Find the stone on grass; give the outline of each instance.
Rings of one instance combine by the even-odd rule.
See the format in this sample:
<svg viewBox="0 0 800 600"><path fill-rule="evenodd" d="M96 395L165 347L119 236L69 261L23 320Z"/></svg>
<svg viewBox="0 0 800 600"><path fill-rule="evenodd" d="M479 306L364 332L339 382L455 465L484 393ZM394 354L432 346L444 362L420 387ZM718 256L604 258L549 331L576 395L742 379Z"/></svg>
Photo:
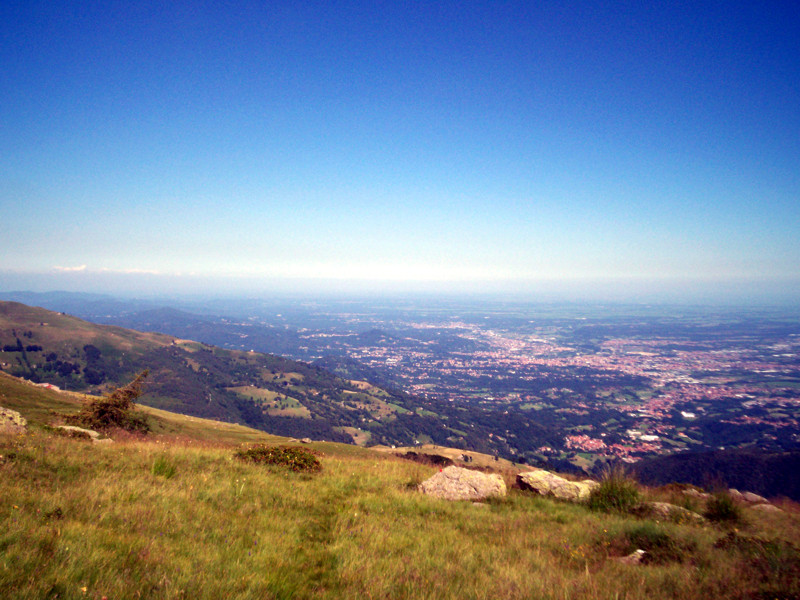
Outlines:
<svg viewBox="0 0 800 600"><path fill-rule="evenodd" d="M761 503L768 503L767 499L759 495L752 492L743 492L742 495L745 500L750 503L756 504Z"/></svg>
<svg viewBox="0 0 800 600"><path fill-rule="evenodd" d="M56 428L63 430L67 432L79 434L83 434L83 436L87 436L92 439L100 439L100 434L96 431L83 428L75 426L63 425Z"/></svg>
<svg viewBox="0 0 800 600"><path fill-rule="evenodd" d="M617 558L617 561L623 564L633 565L637 565L642 563L642 561L646 554L646 550L638 549L626 556Z"/></svg>
<svg viewBox="0 0 800 600"><path fill-rule="evenodd" d="M449 466L434 475L419 485L418 490L425 494L447 500L458 500L481 501L493 497L502 497L506 495L506 484L498 474L489 474L454 466Z"/></svg>
<svg viewBox="0 0 800 600"><path fill-rule="evenodd" d="M703 516L695 512L673 504L662 502L643 502L633 507L632 512L641 517L665 521L669 521L679 523L702 524L707 521Z"/></svg>
<svg viewBox="0 0 800 600"><path fill-rule="evenodd" d="M707 499L711 497L710 493L703 492L694 488L689 488L682 491L684 495L701 499Z"/></svg>
<svg viewBox="0 0 800 600"><path fill-rule="evenodd" d="M0 433L24 433L27 428L27 421L20 413L11 409L0 407Z"/></svg>
<svg viewBox="0 0 800 600"><path fill-rule="evenodd" d="M774 505L767 503L763 503L761 504L756 504L751 507L753 510L757 510L763 512L779 513L784 511L782 509Z"/></svg>
<svg viewBox="0 0 800 600"><path fill-rule="evenodd" d="M740 491L736 489L730 488L728 491L728 493L733 500L742 503L747 501Z"/></svg>
<svg viewBox="0 0 800 600"><path fill-rule="evenodd" d="M579 482L569 481L546 470L538 469L520 474L516 478L521 488L534 491L541 495L575 502L588 499L592 490L600 486L597 482L590 480L584 480Z"/></svg>
<svg viewBox="0 0 800 600"><path fill-rule="evenodd" d="M75 426L62 425L56 428L75 434L79 437L87 437L94 443L110 443L114 441L109 438L105 438L101 439L100 434L96 431Z"/></svg>

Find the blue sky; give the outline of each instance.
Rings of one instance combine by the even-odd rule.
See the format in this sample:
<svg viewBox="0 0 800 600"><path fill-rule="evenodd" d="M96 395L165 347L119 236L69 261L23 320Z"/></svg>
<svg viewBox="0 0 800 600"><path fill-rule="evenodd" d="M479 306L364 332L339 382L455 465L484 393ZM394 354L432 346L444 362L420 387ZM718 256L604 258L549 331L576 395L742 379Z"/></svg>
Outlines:
<svg viewBox="0 0 800 600"><path fill-rule="evenodd" d="M464 291L618 289L622 295L673 294L678 290L799 297L800 269L800 6L795 2L428 2L169 2L7 2L0 7L0 234L6 242L0 258L0 288L126 290L135 292L302 289L430 289Z"/></svg>

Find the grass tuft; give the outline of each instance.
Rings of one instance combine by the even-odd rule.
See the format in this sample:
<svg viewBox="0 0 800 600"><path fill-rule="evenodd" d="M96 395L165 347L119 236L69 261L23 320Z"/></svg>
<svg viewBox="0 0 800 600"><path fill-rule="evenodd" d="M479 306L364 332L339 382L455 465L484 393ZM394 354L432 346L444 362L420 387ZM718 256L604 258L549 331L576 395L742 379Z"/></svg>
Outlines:
<svg viewBox="0 0 800 600"><path fill-rule="evenodd" d="M615 466L605 472L599 486L592 491L588 500L588 505L590 509L598 511L625 513L629 512L640 500L640 491L636 481L623 467Z"/></svg>
<svg viewBox="0 0 800 600"><path fill-rule="evenodd" d="M742 511L727 491L719 491L711 496L708 500L704 514L705 517L711 521L719 523L735 524L742 520Z"/></svg>
<svg viewBox="0 0 800 600"><path fill-rule="evenodd" d="M177 469L174 463L172 463L166 455L160 455L155 458L151 467L151 473L155 476L160 476L166 479L170 479L175 476Z"/></svg>

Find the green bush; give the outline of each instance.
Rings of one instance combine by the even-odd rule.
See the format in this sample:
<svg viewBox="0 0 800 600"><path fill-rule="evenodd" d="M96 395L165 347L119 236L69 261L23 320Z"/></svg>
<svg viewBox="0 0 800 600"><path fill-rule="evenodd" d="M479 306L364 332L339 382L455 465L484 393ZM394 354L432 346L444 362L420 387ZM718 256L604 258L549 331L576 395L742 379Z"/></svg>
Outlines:
<svg viewBox="0 0 800 600"><path fill-rule="evenodd" d="M614 467L605 472L599 486L592 491L588 500L589 509L609 512L629 512L640 500L640 494L637 482L621 467Z"/></svg>
<svg viewBox="0 0 800 600"><path fill-rule="evenodd" d="M742 513L740 508L727 491L721 491L714 494L708 499L704 516L711 521L722 523L736 523L740 521L742 517Z"/></svg>
<svg viewBox="0 0 800 600"><path fill-rule="evenodd" d="M322 466L315 452L305 448L293 446L276 446L259 445L237 451L234 456L240 460L253 463L286 467L297 472L317 472L321 470Z"/></svg>

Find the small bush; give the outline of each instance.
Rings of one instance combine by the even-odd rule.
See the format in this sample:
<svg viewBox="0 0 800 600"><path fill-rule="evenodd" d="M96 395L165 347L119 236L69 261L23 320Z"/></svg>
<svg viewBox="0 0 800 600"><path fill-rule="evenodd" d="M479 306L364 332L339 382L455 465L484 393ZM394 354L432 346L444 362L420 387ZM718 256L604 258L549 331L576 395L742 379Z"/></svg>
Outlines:
<svg viewBox="0 0 800 600"><path fill-rule="evenodd" d="M800 548L787 541L776 539L763 539L731 532L715 542L714 547L728 552L738 558L738 569L750 584L755 588L748 597L769 599L778 598L800 598Z"/></svg>
<svg viewBox="0 0 800 600"><path fill-rule="evenodd" d="M105 397L94 399L86 403L77 415L70 416L65 419L68 423L100 431L115 428L119 428L131 432L146 433L150 428L145 416L135 413L135 399L141 395L141 384L150 372L146 370L137 375L129 384L113 391Z"/></svg>
<svg viewBox="0 0 800 600"><path fill-rule="evenodd" d="M697 544L692 540L679 539L655 524L648 521L626 526L620 531L605 538L601 543L605 552L609 555L619 557L630 555L637 550L644 550L645 554L641 560L646 564L662 564L678 562L683 562L697 550Z"/></svg>
<svg viewBox="0 0 800 600"><path fill-rule="evenodd" d="M653 523L645 522L626 528L624 535L631 547L631 552L638 548L647 551L645 561L660 564L670 562L682 562L691 551L695 550L696 544L675 538Z"/></svg>
<svg viewBox="0 0 800 600"><path fill-rule="evenodd" d="M170 479L175 475L177 470L175 465L164 455L160 455L154 459L151 469L151 473L156 476L161 476L166 479Z"/></svg>
<svg viewBox="0 0 800 600"><path fill-rule="evenodd" d="M711 521L722 523L736 523L740 521L742 517L742 513L740 508L727 491L721 491L714 494L708 499L704 516Z"/></svg>
<svg viewBox="0 0 800 600"><path fill-rule="evenodd" d="M640 494L637 482L621 467L614 467L605 472L599 486L592 491L588 500L589 509L609 512L618 512L625 513L630 511L640 500Z"/></svg>
<svg viewBox="0 0 800 600"><path fill-rule="evenodd" d="M286 467L296 472L317 472L321 470L322 466L315 452L306 448L291 446L274 446L258 445L250 448L237 451L234 456L240 460L253 463Z"/></svg>

